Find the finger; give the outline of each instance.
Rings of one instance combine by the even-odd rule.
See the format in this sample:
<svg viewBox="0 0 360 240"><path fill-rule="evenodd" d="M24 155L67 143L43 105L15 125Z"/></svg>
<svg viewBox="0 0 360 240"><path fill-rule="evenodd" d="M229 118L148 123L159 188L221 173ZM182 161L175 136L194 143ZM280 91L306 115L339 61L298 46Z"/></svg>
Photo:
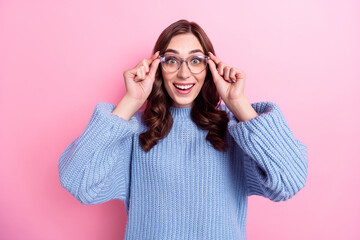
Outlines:
<svg viewBox="0 0 360 240"><path fill-rule="evenodd" d="M159 60L158 58L154 60L151 64L149 74L150 78L154 81L156 72L158 68L160 62L160 58Z"/></svg>
<svg viewBox="0 0 360 240"><path fill-rule="evenodd" d="M146 75L145 70L145 66L141 65L143 66L138 67L136 72L136 76L135 79L138 80L144 80Z"/></svg>
<svg viewBox="0 0 360 240"><path fill-rule="evenodd" d="M221 62L219 58L216 57L213 53L209 52L210 59L212 60L217 64L219 64Z"/></svg>
<svg viewBox="0 0 360 240"><path fill-rule="evenodd" d="M245 79L246 77L246 73L244 71L238 70L235 75L236 79Z"/></svg>
<svg viewBox="0 0 360 240"><path fill-rule="evenodd" d="M138 67L136 71L136 75L135 79L138 78L136 79L141 79L141 67Z"/></svg>
<svg viewBox="0 0 360 240"><path fill-rule="evenodd" d="M149 65L147 60L145 58L143 61L143 67L145 68L146 74L149 70Z"/></svg>
<svg viewBox="0 0 360 240"><path fill-rule="evenodd" d="M224 69L224 77L223 75L224 80L225 80L229 81L229 77L230 67L229 66L225 66Z"/></svg>
<svg viewBox="0 0 360 240"><path fill-rule="evenodd" d="M156 53L155 51L155 55L154 53L150 59L147 59L147 62L149 66L154 60L158 58L160 51L157 51Z"/></svg>
<svg viewBox="0 0 360 240"><path fill-rule="evenodd" d="M224 74L224 65L221 61L218 65L218 69L217 67L220 76L223 76Z"/></svg>
<svg viewBox="0 0 360 240"><path fill-rule="evenodd" d="M235 75L237 72L235 68L231 68L230 71L230 72L229 76L230 80L235 81L236 80L236 76Z"/></svg>
<svg viewBox="0 0 360 240"><path fill-rule="evenodd" d="M135 82L142 80L139 78L140 77L136 75L134 79Z"/></svg>
<svg viewBox="0 0 360 240"><path fill-rule="evenodd" d="M144 79L146 75L145 68L145 66L141 66L141 72L140 70L141 76L140 74L142 80L143 79Z"/></svg>
<svg viewBox="0 0 360 240"><path fill-rule="evenodd" d="M151 58L147 59L149 58L145 58L136 66L138 67L143 66L141 65L145 66L146 73L148 73L150 69L149 68L150 64L154 61L153 60L158 58L159 52L158 50L156 53L151 56Z"/></svg>
<svg viewBox="0 0 360 240"><path fill-rule="evenodd" d="M222 77L219 74L215 64L210 58L208 62L210 70L212 74L214 82L218 81L216 80Z"/></svg>
<svg viewBox="0 0 360 240"><path fill-rule="evenodd" d="M157 58L159 54L159 51L156 52L156 53L152 55L150 59L144 58L146 59L144 59L135 66L137 67L144 66L147 74L148 71L149 73L149 66L153 60Z"/></svg>

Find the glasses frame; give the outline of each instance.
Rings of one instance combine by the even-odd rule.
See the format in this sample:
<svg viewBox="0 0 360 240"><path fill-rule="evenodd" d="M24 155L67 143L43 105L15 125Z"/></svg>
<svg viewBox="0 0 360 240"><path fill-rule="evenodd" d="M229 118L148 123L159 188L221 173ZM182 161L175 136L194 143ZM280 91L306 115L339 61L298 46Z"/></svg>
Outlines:
<svg viewBox="0 0 360 240"><path fill-rule="evenodd" d="M198 55L194 54L189 56L186 58L182 58L178 55L176 54L166 55L169 56L175 56L179 58L180 59L180 63L178 67L175 71L171 72L167 71L163 65L163 62L165 62L165 55L164 54L160 55L157 57L160 58L161 62L160 62L163 69L165 71L169 73L173 73L178 71L182 65L183 62L186 62L186 64L191 73L200 73L205 70L208 64L208 59L210 59L211 58L207 55ZM194 56L202 58L205 58L206 61L204 69L199 72L194 72L190 69L188 61L189 58Z"/></svg>

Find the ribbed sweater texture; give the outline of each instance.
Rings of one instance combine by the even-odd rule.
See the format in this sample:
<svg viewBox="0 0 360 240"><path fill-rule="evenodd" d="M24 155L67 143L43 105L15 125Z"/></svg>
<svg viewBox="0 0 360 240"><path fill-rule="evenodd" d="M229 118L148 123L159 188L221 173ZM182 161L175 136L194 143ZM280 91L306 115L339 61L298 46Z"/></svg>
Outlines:
<svg viewBox="0 0 360 240"><path fill-rule="evenodd" d="M233 240L246 239L246 225L248 197L252 195L262 196L275 202L288 200L304 187L307 178L308 158L305 144L295 139L278 105L272 102L259 102L251 104L259 116L242 122L237 120L224 103L218 108L227 112L230 120L225 138L229 145L227 152L217 151L206 138L208 130L202 130L192 121L190 115L191 107L184 108L170 107L170 111L174 121L171 130L167 136L159 141L148 153L144 151L139 142L139 134L148 130L142 120L143 110L137 111L132 118L128 121L112 113L115 105L101 101L96 105L90 120L82 134L71 142L61 155L58 164L60 183L68 191L81 203L86 205L99 204L118 198L124 202L127 216L125 240L203 240Z"/></svg>

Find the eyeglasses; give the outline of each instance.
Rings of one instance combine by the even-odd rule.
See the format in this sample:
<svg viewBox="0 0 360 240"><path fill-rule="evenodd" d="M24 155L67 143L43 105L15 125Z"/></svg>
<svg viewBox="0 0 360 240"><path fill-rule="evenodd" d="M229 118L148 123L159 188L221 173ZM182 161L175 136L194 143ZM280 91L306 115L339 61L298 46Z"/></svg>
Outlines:
<svg viewBox="0 0 360 240"><path fill-rule="evenodd" d="M161 64L163 69L167 72L171 73L175 72L179 70L183 62L186 62L188 69L193 73L199 73L203 71L207 66L208 59L210 59L210 57L205 55L192 55L186 58L181 58L177 55L173 54L171 55L159 55L159 57L157 57L161 59Z"/></svg>

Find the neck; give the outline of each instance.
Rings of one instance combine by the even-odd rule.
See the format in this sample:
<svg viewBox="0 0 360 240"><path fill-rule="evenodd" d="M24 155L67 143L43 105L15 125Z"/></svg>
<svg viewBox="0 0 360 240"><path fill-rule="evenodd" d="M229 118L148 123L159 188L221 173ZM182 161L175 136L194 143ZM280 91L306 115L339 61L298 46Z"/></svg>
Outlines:
<svg viewBox="0 0 360 240"><path fill-rule="evenodd" d="M170 110L171 113L173 118L190 118L190 114L192 107L193 106L187 107L180 107L170 106L169 110Z"/></svg>

